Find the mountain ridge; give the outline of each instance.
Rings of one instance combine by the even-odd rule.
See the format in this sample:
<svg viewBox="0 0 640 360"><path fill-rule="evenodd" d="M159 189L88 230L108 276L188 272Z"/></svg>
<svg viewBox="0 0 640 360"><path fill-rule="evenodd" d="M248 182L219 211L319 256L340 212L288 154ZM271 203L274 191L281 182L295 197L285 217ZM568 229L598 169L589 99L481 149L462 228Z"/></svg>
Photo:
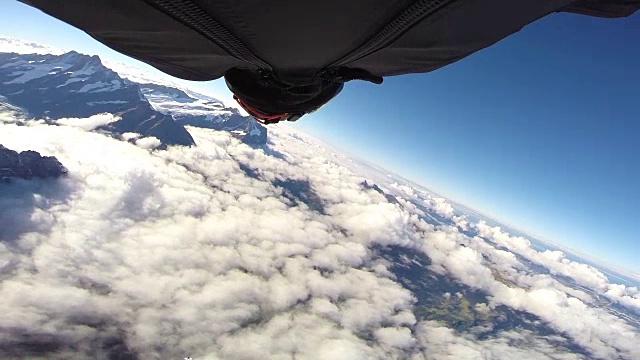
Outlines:
<svg viewBox="0 0 640 360"><path fill-rule="evenodd" d="M75 51L59 54L0 52L0 93L5 107L23 109L32 117L54 120L71 117L83 118L102 113L111 113L120 117L118 121L99 127L113 134L135 133L160 139L163 148L169 145L192 146L195 142L184 126L188 125L232 132L240 140L252 146L266 145L268 131L249 117L241 115L237 109L226 106L221 102L207 96L202 96L162 83L137 83L122 76L114 70L104 65L100 57L81 54Z"/></svg>
<svg viewBox="0 0 640 360"><path fill-rule="evenodd" d="M15 178L31 179L32 178L56 178L65 176L69 171L62 165L58 159L52 156L41 156L38 152L30 150L19 152L9 149L0 144L0 180Z"/></svg>

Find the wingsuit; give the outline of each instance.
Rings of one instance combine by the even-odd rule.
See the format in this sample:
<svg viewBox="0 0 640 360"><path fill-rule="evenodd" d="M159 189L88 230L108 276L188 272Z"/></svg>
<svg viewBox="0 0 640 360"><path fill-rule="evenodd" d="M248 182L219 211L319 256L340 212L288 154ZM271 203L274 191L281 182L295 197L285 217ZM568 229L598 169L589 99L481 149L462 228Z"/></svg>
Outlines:
<svg viewBox="0 0 640 360"><path fill-rule="evenodd" d="M259 121L269 123L285 120L296 120L306 113L316 110L336 95L347 81L358 79L381 83L385 76L432 71L461 59L506 37L532 22L553 12L569 12L601 17L623 17L631 15L640 8L640 0L339 0L78 0L20 0L84 31L112 49L142 61L170 75L187 80L207 81L223 77L239 104Z"/></svg>

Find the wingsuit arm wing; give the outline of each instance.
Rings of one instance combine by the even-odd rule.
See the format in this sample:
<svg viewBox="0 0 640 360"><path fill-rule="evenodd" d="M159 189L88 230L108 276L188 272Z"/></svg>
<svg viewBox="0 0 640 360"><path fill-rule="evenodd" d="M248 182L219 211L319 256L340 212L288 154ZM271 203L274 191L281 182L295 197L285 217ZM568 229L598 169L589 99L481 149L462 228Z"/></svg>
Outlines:
<svg viewBox="0 0 640 360"><path fill-rule="evenodd" d="M598 17L615 18L629 16L640 9L640 0L606 0L602 1L586 0L580 0L563 9L563 11Z"/></svg>
<svg viewBox="0 0 640 360"><path fill-rule="evenodd" d="M553 12L566 11L596 16L615 17L630 15L640 8L640 0L347 0L300 0L296 1L226 0L20 0L84 31L109 47L147 63L170 75L189 80L211 80L221 77L231 68L264 68L260 63L282 76L294 78L312 77L323 69L335 65L366 70L375 75L384 76L431 71L461 59L516 32L528 24ZM383 45L357 56L349 57L358 48L375 38L378 33L413 6L422 3L434 4L435 11L393 34ZM216 38L219 31L203 31L212 20L222 25L223 31L233 35L256 62L236 54ZM183 18L165 10L163 6L183 9L188 15Z"/></svg>
<svg viewBox="0 0 640 360"><path fill-rule="evenodd" d="M616 17L631 15L640 8L640 0L582 0L577 3L564 0L517 0L465 0L457 1L422 21L384 48L349 64L352 67L365 69L376 75L385 76L432 71L466 57L475 52L490 46L540 18L555 12L568 11L595 16Z"/></svg>
<svg viewBox="0 0 640 360"><path fill-rule="evenodd" d="M224 50L198 32L161 12L143 1L135 0L25 0L21 1L37 8L86 32L98 41L119 52L147 63L170 75L184 79L205 81L220 78L229 68L249 66L231 56Z"/></svg>

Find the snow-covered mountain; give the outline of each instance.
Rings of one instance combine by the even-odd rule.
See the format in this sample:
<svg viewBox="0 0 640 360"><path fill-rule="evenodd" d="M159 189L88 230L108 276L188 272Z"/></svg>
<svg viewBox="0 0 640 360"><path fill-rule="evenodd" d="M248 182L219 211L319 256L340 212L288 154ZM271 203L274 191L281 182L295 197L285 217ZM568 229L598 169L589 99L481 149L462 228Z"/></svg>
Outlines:
<svg viewBox="0 0 640 360"><path fill-rule="evenodd" d="M173 87L160 84L146 83L140 85L143 95L158 112L170 115L180 124L229 131L246 143L252 145L264 145L267 140L267 129L249 117L241 115L237 109L225 106L222 102L200 94L186 91Z"/></svg>
<svg viewBox="0 0 640 360"><path fill-rule="evenodd" d="M117 121L101 126L99 130L107 130L117 134L134 133L159 139L164 144L193 145L194 141L182 125L189 125L229 131L246 143L257 146L266 144L267 130L252 119L241 115L237 109L224 106L222 102L207 96L159 83L137 83L122 76L104 65L98 56L90 56L71 51L60 55L47 53L43 54L34 53L26 54L0 52L0 108L5 109L20 109L32 117L50 119L71 118L81 118L103 113L111 113L121 117ZM26 45L18 48L23 52L29 52ZM14 40L11 49L17 48Z"/></svg>
<svg viewBox="0 0 640 360"><path fill-rule="evenodd" d="M72 51L61 55L0 53L0 92L9 104L25 109L31 116L45 119L80 118L102 113L113 113L121 118L103 128L118 134L130 132L158 138L164 144L193 145L194 141L187 131L169 116L154 110L146 99L142 96L138 85L122 78L115 72L105 67L97 56L88 56Z"/></svg>

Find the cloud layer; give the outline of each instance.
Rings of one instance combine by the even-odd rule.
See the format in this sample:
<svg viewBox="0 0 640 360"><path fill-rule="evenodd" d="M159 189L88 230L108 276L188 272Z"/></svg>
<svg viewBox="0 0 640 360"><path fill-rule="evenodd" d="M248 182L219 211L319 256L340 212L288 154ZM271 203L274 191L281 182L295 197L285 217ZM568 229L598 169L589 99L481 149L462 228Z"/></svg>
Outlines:
<svg viewBox="0 0 640 360"><path fill-rule="evenodd" d="M399 200L394 203L377 191L361 186L365 177L334 159L336 155L291 129L282 126L271 132L272 144L260 150L246 146L225 132L188 128L199 147L170 147L165 151L154 151L158 141L150 137L131 144L77 127L78 120L67 120L69 127L33 123L29 126L0 125L0 143L13 150L34 150L57 157L69 170L68 178L57 181L14 181L0 186L0 357L31 355L50 358L122 356L126 358L159 359L192 357L196 359L379 359L507 358L574 359L586 358L631 359L640 357L640 332L632 310L640 299L637 289L609 283L598 270L566 259L563 254L534 251L525 239L513 237L484 223L459 226L467 222L442 198L423 196L402 184L387 187ZM449 294L446 301L477 317L464 332L418 311L421 296L410 288L395 268L403 262L417 261L428 276L447 278L463 291ZM549 331L494 328L489 337L486 326L503 309L526 315L532 329L542 326ZM392 262L379 257L380 249L394 249L406 252ZM448 220L438 224L427 222L428 214ZM609 310L613 303L624 307L618 315ZM93 125L111 119L105 116L87 121ZM482 301L466 300L473 293L481 294ZM535 272L534 264L548 270Z"/></svg>

